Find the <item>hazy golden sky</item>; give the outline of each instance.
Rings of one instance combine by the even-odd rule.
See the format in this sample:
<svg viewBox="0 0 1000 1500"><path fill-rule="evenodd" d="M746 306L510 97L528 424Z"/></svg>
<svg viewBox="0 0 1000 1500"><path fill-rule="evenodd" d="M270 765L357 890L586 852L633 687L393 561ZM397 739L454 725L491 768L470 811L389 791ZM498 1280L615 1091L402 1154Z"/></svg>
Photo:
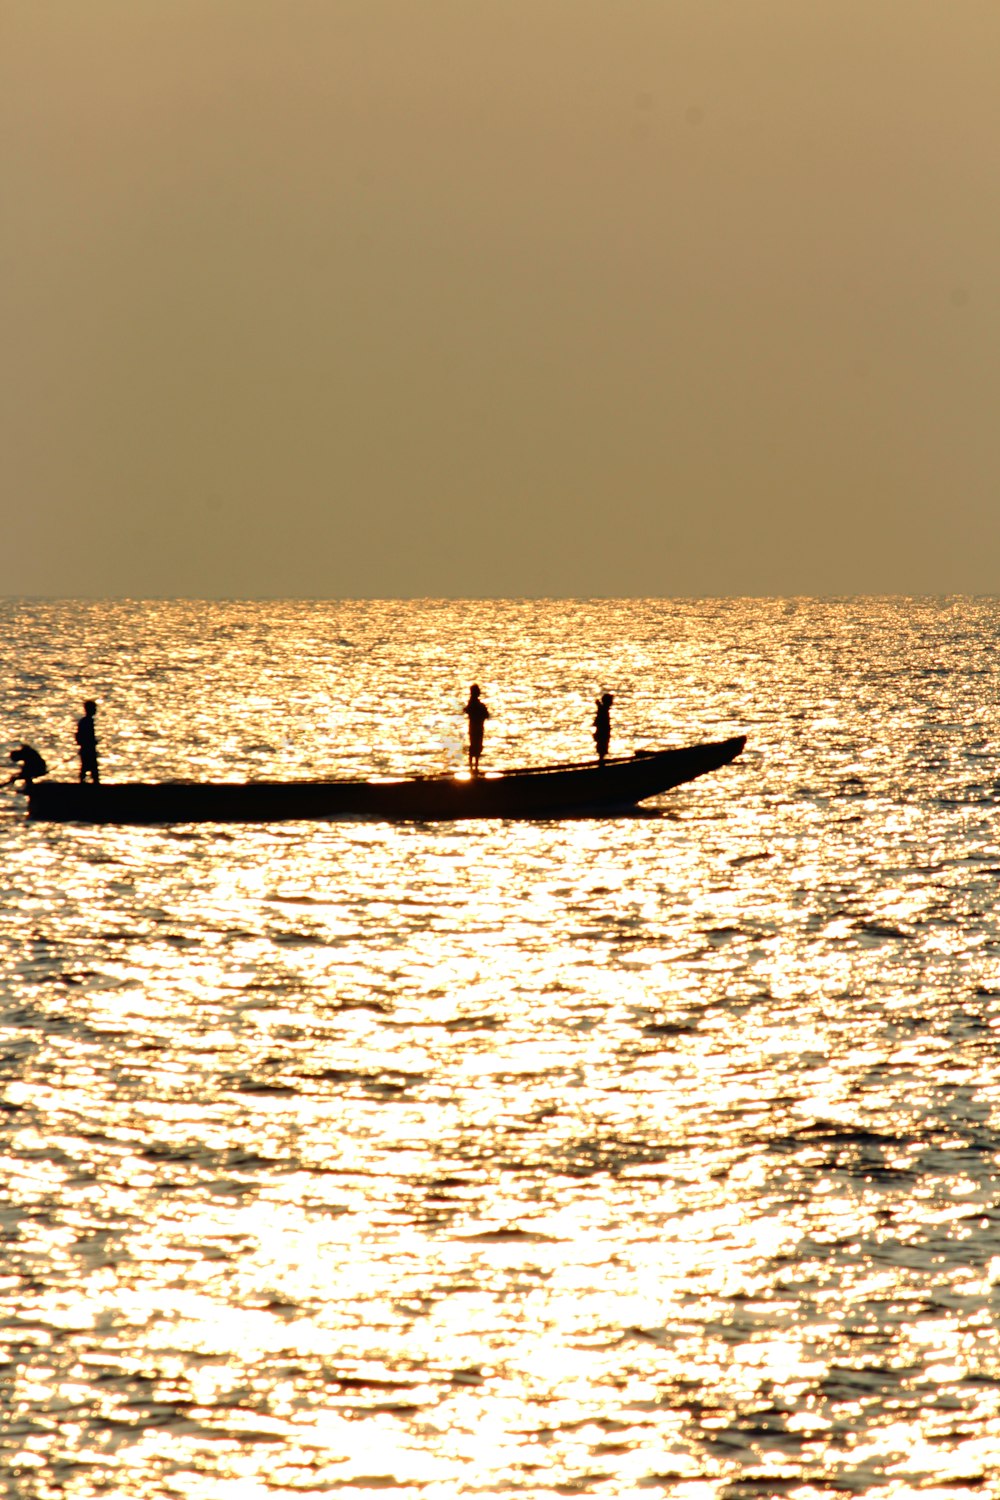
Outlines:
<svg viewBox="0 0 1000 1500"><path fill-rule="evenodd" d="M4 484L0 594L249 596L622 595L998 591L1000 586L1000 4L992 0L7 0L0 11Z"/></svg>

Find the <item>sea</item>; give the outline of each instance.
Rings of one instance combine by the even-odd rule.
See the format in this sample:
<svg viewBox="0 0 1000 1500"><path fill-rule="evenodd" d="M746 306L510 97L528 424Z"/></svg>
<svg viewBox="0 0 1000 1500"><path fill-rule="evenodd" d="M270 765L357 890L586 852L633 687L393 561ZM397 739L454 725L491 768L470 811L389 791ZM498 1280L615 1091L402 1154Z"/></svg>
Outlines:
<svg viewBox="0 0 1000 1500"><path fill-rule="evenodd" d="M30 823L14 790L0 795L0 1485L19 1500L297 1500L306 1497L643 1496L696 1500L1000 1496L1000 600L921 598L324 602L0 602L3 756L22 739L39 748L55 777L76 778L75 720L94 697L104 779L387 776L461 767L467 688L476 681L489 708L484 769L588 757L596 696L614 693L612 754L746 734L741 758L627 816L556 821L116 828Z"/></svg>

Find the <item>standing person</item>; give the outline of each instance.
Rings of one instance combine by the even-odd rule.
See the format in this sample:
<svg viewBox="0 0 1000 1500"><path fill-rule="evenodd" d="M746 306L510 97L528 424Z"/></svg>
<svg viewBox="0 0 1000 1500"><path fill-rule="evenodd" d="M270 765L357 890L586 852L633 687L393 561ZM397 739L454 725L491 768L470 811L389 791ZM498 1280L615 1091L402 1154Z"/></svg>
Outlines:
<svg viewBox="0 0 1000 1500"><path fill-rule="evenodd" d="M610 723L610 709L614 701L613 696L610 692L605 692L597 702L597 710L594 720L593 736L596 746L599 763L602 767L608 752L611 728Z"/></svg>
<svg viewBox="0 0 1000 1500"><path fill-rule="evenodd" d="M481 699L479 684L473 684L470 689L470 698L463 711L469 720L469 746L468 750L470 771L474 774L478 773L480 757L483 749L484 723L490 716L489 710Z"/></svg>
<svg viewBox="0 0 1000 1500"><path fill-rule="evenodd" d="M85 700L84 705L84 715L79 719L76 730L76 741L79 748L80 766L79 782L83 785L89 773L94 785L99 784L99 775L95 726L94 721L98 706L94 700Z"/></svg>

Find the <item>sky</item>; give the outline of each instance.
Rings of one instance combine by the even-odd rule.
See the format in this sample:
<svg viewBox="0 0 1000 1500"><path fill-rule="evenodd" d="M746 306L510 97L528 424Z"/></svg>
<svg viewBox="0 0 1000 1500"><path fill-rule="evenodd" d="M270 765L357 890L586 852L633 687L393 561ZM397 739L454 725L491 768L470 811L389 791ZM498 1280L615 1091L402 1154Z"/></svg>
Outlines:
<svg viewBox="0 0 1000 1500"><path fill-rule="evenodd" d="M0 416L3 458L0 594L75 597L578 597L1000 592L1000 9L995 0L85 0L5 0L0 17Z"/></svg>

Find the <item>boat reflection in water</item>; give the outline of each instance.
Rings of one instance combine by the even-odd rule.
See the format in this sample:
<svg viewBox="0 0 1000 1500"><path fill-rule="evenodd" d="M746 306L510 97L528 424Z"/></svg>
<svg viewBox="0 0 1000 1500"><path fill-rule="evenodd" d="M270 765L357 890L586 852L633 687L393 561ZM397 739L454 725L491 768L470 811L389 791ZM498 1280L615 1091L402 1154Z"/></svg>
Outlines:
<svg viewBox="0 0 1000 1500"><path fill-rule="evenodd" d="M473 818L540 818L618 813L733 761L745 747L744 735L721 741L609 759L601 765L591 762L516 769L474 776L469 774L361 781L340 780L217 782L103 783L98 786L52 781L37 782L29 793L29 817L40 821L130 824L197 822L268 822L359 817L398 821L434 821Z"/></svg>

